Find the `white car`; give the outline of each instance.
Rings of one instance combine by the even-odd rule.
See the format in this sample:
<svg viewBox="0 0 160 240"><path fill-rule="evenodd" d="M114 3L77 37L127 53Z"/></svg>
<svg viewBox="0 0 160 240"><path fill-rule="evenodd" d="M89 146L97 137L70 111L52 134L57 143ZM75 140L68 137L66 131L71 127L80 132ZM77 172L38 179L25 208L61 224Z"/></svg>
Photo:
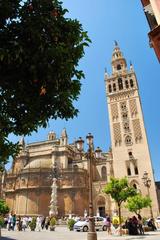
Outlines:
<svg viewBox="0 0 160 240"><path fill-rule="evenodd" d="M74 224L74 230L76 231L80 231L87 232L89 228L89 220L87 219L83 219L85 220L80 220ZM101 217L94 217L95 219L95 229L98 230L106 231L107 230L107 226L105 218Z"/></svg>
<svg viewBox="0 0 160 240"><path fill-rule="evenodd" d="M158 229L160 228L160 216L159 216L155 218L155 224Z"/></svg>

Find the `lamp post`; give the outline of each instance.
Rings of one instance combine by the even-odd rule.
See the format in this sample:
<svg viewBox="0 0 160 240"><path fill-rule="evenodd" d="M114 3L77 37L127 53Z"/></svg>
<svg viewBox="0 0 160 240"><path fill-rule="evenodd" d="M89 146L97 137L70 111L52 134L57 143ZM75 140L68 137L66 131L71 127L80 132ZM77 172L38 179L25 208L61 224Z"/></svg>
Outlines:
<svg viewBox="0 0 160 240"><path fill-rule="evenodd" d="M94 156L93 145L93 136L90 132L86 137L87 142L88 146L88 150L86 155L88 160L88 164L89 178L89 230L87 234L87 240L97 240L97 234L95 228L94 212L93 209L93 196L92 191L93 173L93 160ZM83 149L83 144L84 142L82 138L79 138L76 143L77 143L77 149L80 151L84 150ZM96 157L99 157L101 153L101 151L98 147L97 151L95 151Z"/></svg>
<svg viewBox="0 0 160 240"><path fill-rule="evenodd" d="M57 216L58 214L57 198L57 181L60 175L59 170L59 168L58 168L56 163L54 163L52 167L52 172L51 176L52 178L51 193L51 197L50 204L49 208L50 208L49 214L50 218L52 216Z"/></svg>
<svg viewBox="0 0 160 240"><path fill-rule="evenodd" d="M151 180L148 176L148 172L145 171L142 178L144 186L146 186L147 190L147 194L149 198L150 196L150 192ZM150 217L153 218L153 215L152 206L150 206Z"/></svg>

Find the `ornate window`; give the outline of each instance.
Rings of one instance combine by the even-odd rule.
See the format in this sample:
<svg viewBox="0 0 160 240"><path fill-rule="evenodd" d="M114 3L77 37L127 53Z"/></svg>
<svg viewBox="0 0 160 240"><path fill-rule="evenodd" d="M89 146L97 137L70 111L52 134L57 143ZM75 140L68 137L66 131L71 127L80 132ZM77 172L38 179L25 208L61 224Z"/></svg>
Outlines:
<svg viewBox="0 0 160 240"><path fill-rule="evenodd" d="M125 141L126 145L131 145L132 144L132 140L131 136L127 135L129 136L126 136Z"/></svg>
<svg viewBox="0 0 160 240"><path fill-rule="evenodd" d="M127 121L126 124L125 122L123 126L126 133L127 132L129 131L129 123Z"/></svg>
<svg viewBox="0 0 160 240"><path fill-rule="evenodd" d="M134 84L133 79L130 79L130 86L133 87L134 87Z"/></svg>
<svg viewBox="0 0 160 240"><path fill-rule="evenodd" d="M117 70L121 70L121 65L119 63L117 66Z"/></svg>
<svg viewBox="0 0 160 240"><path fill-rule="evenodd" d="M131 171L130 167L127 167L127 175L130 176L131 176Z"/></svg>
<svg viewBox="0 0 160 240"><path fill-rule="evenodd" d="M127 109L126 106L126 102L121 102L120 107L121 105L121 110L124 111L128 110Z"/></svg>
<svg viewBox="0 0 160 240"><path fill-rule="evenodd" d="M127 90L129 88L129 84L127 79L125 82L125 86Z"/></svg>
<svg viewBox="0 0 160 240"><path fill-rule="evenodd" d="M113 83L113 91L116 91L116 85L117 84Z"/></svg>
<svg viewBox="0 0 160 240"><path fill-rule="evenodd" d="M122 116L123 120L127 120L128 118L128 114L127 113L123 113Z"/></svg>
<svg viewBox="0 0 160 240"><path fill-rule="evenodd" d="M110 83L108 86L108 90L110 94L112 91L112 87Z"/></svg>
<svg viewBox="0 0 160 240"><path fill-rule="evenodd" d="M118 82L119 90L122 90L123 88L123 83L121 78L118 78Z"/></svg>
<svg viewBox="0 0 160 240"><path fill-rule="evenodd" d="M135 175L138 175L138 167L136 166L134 167Z"/></svg>

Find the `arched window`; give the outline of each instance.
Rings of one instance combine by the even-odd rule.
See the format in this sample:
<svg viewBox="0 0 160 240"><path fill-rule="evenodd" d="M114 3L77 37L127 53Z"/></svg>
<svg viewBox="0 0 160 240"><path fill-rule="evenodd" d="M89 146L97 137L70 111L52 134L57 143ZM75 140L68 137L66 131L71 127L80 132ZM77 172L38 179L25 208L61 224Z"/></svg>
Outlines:
<svg viewBox="0 0 160 240"><path fill-rule="evenodd" d="M134 182L133 187L133 188L137 189L137 186Z"/></svg>
<svg viewBox="0 0 160 240"><path fill-rule="evenodd" d="M129 166L127 169L127 173L129 177L131 174L131 170Z"/></svg>
<svg viewBox="0 0 160 240"><path fill-rule="evenodd" d="M118 82L119 90L122 90L123 88L123 83L121 78L118 78Z"/></svg>
<svg viewBox="0 0 160 240"><path fill-rule="evenodd" d="M107 171L105 166L104 165L101 169L101 175L103 180L106 180L107 178Z"/></svg>
<svg viewBox="0 0 160 240"><path fill-rule="evenodd" d="M129 88L129 84L127 79L125 82L125 86L127 90Z"/></svg>
<svg viewBox="0 0 160 240"><path fill-rule="evenodd" d="M132 140L131 136L126 136L125 141L126 145L131 145L132 144Z"/></svg>
<svg viewBox="0 0 160 240"><path fill-rule="evenodd" d="M135 171L135 175L138 175L138 170L137 166L135 166L134 171Z"/></svg>
<svg viewBox="0 0 160 240"><path fill-rule="evenodd" d="M116 85L117 84L113 83L113 91L116 91Z"/></svg>
<svg viewBox="0 0 160 240"><path fill-rule="evenodd" d="M112 91L112 87L109 83L108 88L109 93L113 92Z"/></svg>
<svg viewBox="0 0 160 240"><path fill-rule="evenodd" d="M119 63L117 66L117 70L121 70L121 65Z"/></svg>
<svg viewBox="0 0 160 240"><path fill-rule="evenodd" d="M134 87L134 84L133 79L130 79L130 86L133 87Z"/></svg>

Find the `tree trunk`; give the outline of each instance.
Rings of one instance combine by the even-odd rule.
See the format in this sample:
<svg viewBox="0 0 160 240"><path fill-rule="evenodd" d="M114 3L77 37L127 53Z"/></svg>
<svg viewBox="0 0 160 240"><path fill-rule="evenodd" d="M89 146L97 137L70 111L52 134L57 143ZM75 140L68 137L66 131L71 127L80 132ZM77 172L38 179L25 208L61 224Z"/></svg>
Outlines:
<svg viewBox="0 0 160 240"><path fill-rule="evenodd" d="M121 219L121 207L122 206L118 205L118 209L119 221L119 225L120 231L119 229L120 233L120 236L122 236L122 232Z"/></svg>

